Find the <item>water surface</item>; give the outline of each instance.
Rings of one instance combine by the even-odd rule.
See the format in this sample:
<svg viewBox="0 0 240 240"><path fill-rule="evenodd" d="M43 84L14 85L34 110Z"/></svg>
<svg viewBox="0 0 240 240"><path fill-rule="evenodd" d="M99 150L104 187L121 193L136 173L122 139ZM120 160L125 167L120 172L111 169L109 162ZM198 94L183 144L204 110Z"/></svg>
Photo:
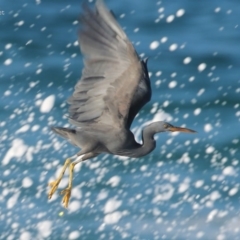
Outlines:
<svg viewBox="0 0 240 240"><path fill-rule="evenodd" d="M36 1L20 0L16 2L4 0L0 5L0 10L4 11L4 15L0 15L0 62L0 155L1 159L0 192L0 239L185 239L240 239L239 183L240 137L239 127L240 117L239 38L239 4L237 0L205 1L136 1L105 1L113 11L142 58L149 57L149 69L153 92L152 101L140 112L133 125L133 130L139 138L143 124L152 119L165 120L177 125L195 129L198 133L193 135L183 134L176 135L164 133L157 136L157 146L154 152L141 159L133 159L102 155L76 167L72 197L68 211L61 206L61 197L57 193L51 201L47 200L47 183L54 178L66 158L79 150L48 131L50 125L68 126L66 99L72 94L74 85L80 77L82 66L82 57L77 44L77 21L81 7L81 1ZM49 105L52 99L53 106L47 105L45 113L41 107L46 98ZM60 187L65 188L67 182L67 174Z"/></svg>

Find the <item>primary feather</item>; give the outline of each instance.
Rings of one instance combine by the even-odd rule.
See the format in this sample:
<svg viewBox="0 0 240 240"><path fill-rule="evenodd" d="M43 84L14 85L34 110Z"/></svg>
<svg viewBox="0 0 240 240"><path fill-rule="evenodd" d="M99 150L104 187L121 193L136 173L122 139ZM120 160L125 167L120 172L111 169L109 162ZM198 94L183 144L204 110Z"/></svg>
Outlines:
<svg viewBox="0 0 240 240"><path fill-rule="evenodd" d="M84 68L82 72L82 77L76 85L74 93L68 101L70 105L69 112L70 114L69 121L73 124L80 127L86 126L107 125L115 126L119 128L130 128L132 121L141 108L151 99L151 90L146 63L139 58L132 44L128 39L126 35L111 13L105 6L101 0L97 0L94 11L87 6L81 18L83 28L79 32L79 43L81 51L84 57Z"/></svg>

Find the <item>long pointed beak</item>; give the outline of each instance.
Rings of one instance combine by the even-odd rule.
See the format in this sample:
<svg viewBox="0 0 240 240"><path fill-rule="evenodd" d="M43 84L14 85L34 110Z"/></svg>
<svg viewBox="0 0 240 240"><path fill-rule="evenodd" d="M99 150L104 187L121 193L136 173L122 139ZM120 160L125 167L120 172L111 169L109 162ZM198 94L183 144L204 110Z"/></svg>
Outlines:
<svg viewBox="0 0 240 240"><path fill-rule="evenodd" d="M168 130L173 132L177 132L192 133L196 133L196 131L186 128L178 127L172 126L174 127L169 127Z"/></svg>

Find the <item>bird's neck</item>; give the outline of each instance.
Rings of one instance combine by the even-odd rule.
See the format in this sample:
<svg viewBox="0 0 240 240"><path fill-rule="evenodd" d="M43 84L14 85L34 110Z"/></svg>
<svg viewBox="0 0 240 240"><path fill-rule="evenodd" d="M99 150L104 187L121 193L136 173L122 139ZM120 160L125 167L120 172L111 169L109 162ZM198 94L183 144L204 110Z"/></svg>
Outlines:
<svg viewBox="0 0 240 240"><path fill-rule="evenodd" d="M144 128L142 132L142 144L138 144L137 148L133 151L132 152L131 157L141 157L146 155L154 150L156 146L156 143L154 139L154 134L156 133L151 125L149 125Z"/></svg>

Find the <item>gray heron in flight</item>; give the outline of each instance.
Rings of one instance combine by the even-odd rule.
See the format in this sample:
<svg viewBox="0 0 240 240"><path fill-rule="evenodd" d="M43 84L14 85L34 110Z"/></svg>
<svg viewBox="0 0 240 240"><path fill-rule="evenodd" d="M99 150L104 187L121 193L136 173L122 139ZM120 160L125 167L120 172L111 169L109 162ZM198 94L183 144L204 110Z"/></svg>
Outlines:
<svg viewBox="0 0 240 240"><path fill-rule="evenodd" d="M111 12L107 9L102 0L97 0L94 9L84 6L84 12L81 16L81 28L79 32L79 43L81 51L84 57L84 67L81 78L77 83L73 94L68 101L70 105L69 110L69 122L77 127L75 129L59 127L52 127L53 132L70 141L70 143L82 149L73 157L67 159L58 178L54 181L49 183L51 189L48 194L49 200L57 189L66 169L69 168L69 183L67 188L61 192L63 195L63 205L67 208L71 194L73 174L74 168L78 163L97 156L102 153L138 158L144 156L153 151L156 145L154 135L161 132L174 131L189 133L196 132L187 128L177 127L165 122L160 121L152 123L145 127L142 132L142 144L136 142L133 134L130 129L132 123L135 117L143 106L151 100L151 86L147 68L147 62L140 59L133 46Z"/></svg>

